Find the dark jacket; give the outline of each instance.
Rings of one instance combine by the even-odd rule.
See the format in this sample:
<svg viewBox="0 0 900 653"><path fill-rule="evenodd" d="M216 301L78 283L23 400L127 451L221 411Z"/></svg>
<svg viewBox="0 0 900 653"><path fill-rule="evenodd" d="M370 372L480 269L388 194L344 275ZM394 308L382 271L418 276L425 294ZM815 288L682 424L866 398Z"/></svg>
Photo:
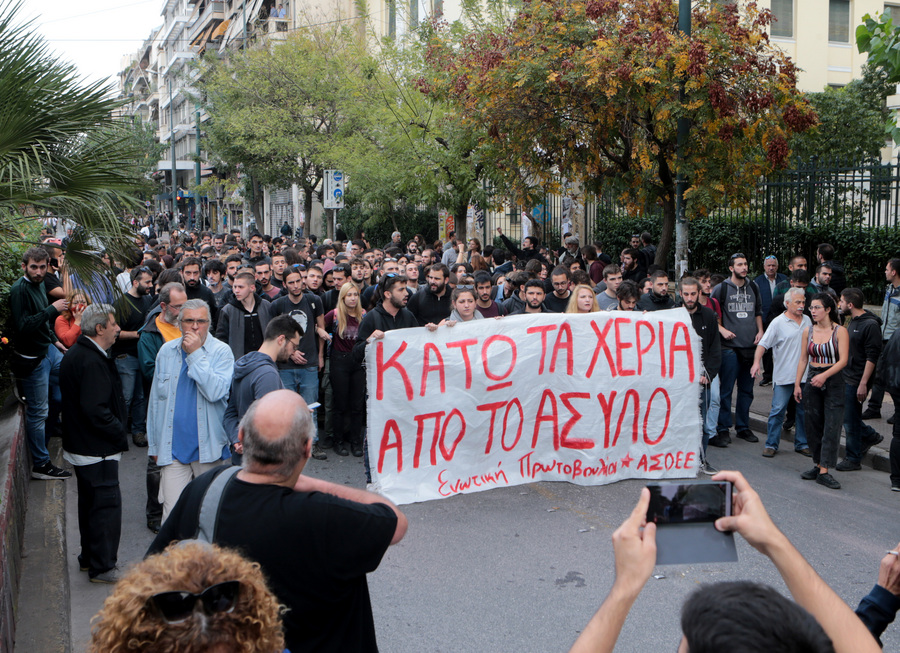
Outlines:
<svg viewBox="0 0 900 653"><path fill-rule="evenodd" d="M721 365L721 341L718 328L718 320L714 311L706 306L701 305L697 311L691 314L692 326L701 339L703 366L706 371L707 379L711 381L717 376Z"/></svg>
<svg viewBox="0 0 900 653"><path fill-rule="evenodd" d="M126 411L121 382L114 360L103 353L86 335L81 335L63 358L60 367L59 379L62 400L63 447L67 452L80 455L105 457L128 450L125 425Z"/></svg>
<svg viewBox="0 0 900 653"><path fill-rule="evenodd" d="M895 392L900 391L900 329L896 329L887 343L883 343L883 351L878 363L876 370L876 374L878 381L890 391Z"/></svg>
<svg viewBox="0 0 900 653"><path fill-rule="evenodd" d="M226 433L231 443L237 442L237 435L239 422L252 402L270 392L284 388L276 363L271 357L258 351L254 351L246 354L235 362L231 388L227 406L224 417L224 425Z"/></svg>
<svg viewBox="0 0 900 653"><path fill-rule="evenodd" d="M12 315L13 346L17 352L26 356L45 357L48 347L57 340L52 326L59 314L55 307L48 303L44 282L36 284L28 281L23 275L11 286L9 293L9 304Z"/></svg>
<svg viewBox="0 0 900 653"><path fill-rule="evenodd" d="M370 311L365 314L358 330L357 340L353 352L354 360L361 364L364 363L366 343L367 338L376 330L387 332L391 330L405 328L414 328L419 326L415 316L407 309L401 308L395 316L390 315L384 308L381 302Z"/></svg>
<svg viewBox="0 0 900 653"><path fill-rule="evenodd" d="M144 380L148 383L152 382L155 370L156 356L165 341L156 324L156 319L162 312L161 306L157 305L148 314L140 333L138 344L138 356L140 368Z"/></svg>
<svg viewBox="0 0 900 653"><path fill-rule="evenodd" d="M244 341L245 320L244 316L247 312L241 303L232 295L220 311L218 324L215 333L215 337L229 345L237 361L246 353L250 353L244 351ZM271 318L275 316L269 301L262 300L255 294L255 305L254 309L258 316L261 331L263 335L267 325Z"/></svg>
<svg viewBox="0 0 900 653"><path fill-rule="evenodd" d="M773 293L765 274L761 274L753 280L756 285L760 296L762 307L762 314L764 322L764 326L767 326L769 322L768 316L772 305ZM779 283L789 280L783 273L776 273L776 288Z"/></svg>
<svg viewBox="0 0 900 653"><path fill-rule="evenodd" d="M524 308L525 302L519 296L518 292L515 292L508 298L502 302L502 307L506 310L507 314L512 314L517 312Z"/></svg>
<svg viewBox="0 0 900 653"><path fill-rule="evenodd" d="M541 256L538 249L523 250L516 247L504 234L499 234L502 241L511 254L515 256L518 261L528 261L534 259L542 262L546 262L543 256Z"/></svg>
<svg viewBox="0 0 900 653"><path fill-rule="evenodd" d="M849 362L842 372L845 383L856 386L861 382L867 360L876 364L882 351L881 328L881 319L866 309L860 316L852 318L847 325L849 337ZM870 378L869 384L870 388L875 378Z"/></svg>
<svg viewBox="0 0 900 653"><path fill-rule="evenodd" d="M452 310L451 298L452 292L449 286L446 285L443 296L439 297L427 287L416 293L410 298L407 307L417 321L417 326L424 326L429 323L438 324L443 320L448 318Z"/></svg>
<svg viewBox="0 0 900 653"><path fill-rule="evenodd" d="M653 311L670 309L676 306L674 300L667 294L661 297L652 292L648 293L643 293L637 304L637 309L645 311Z"/></svg>

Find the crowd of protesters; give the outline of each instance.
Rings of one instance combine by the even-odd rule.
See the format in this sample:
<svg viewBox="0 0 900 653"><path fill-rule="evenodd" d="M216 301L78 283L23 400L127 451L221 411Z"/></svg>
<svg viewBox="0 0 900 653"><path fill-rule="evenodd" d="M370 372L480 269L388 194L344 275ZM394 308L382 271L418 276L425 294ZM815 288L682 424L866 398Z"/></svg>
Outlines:
<svg viewBox="0 0 900 653"><path fill-rule="evenodd" d="M14 324L15 372L26 403L26 430L35 479L65 479L72 474L49 461L48 437L61 432L65 456L78 477L81 564L94 582L117 582L116 553L122 516L116 464L129 443L148 448L146 512L148 528L158 533L171 513L183 513L182 499L198 477L207 478L226 462L240 463L254 405L272 392L291 390L311 413L308 456L322 461L330 455L366 457L364 348L393 329L440 326L519 314L686 309L702 344L701 405L702 449L700 472L715 475L706 449L731 445L731 433L747 442L759 442L748 425L755 384L774 387L763 457L777 454L782 434L795 428L794 451L812 459L813 467L801 476L834 490L841 487L830 471L856 471L867 450L884 439L863 420L879 417L884 391L899 400L898 359L885 355L900 346L900 258L886 262L887 285L881 318L864 309L862 291L847 287L832 245L820 244L814 266L800 254L789 261L786 276L773 255L762 260L764 273L751 281L748 257L738 252L722 263L722 272L699 269L677 280L658 264L651 234L636 234L622 252L605 253L600 242L583 245L568 233L557 250L527 236L518 246L497 229L502 247L485 246L476 238L431 242L394 232L389 242L297 238L287 228L279 235L178 231L160 239L151 225L135 234L135 247L121 260L102 259L110 271L83 279L65 264L66 242L47 235L42 246L28 250L23 257L23 277L12 288L9 302ZM406 531L395 524L402 516L394 507L381 527L377 558ZM895 424L890 450L892 491L900 491L900 425ZM365 503L378 495L333 492L343 499ZM275 460L279 455L259 444L252 460ZM845 459L837 461L842 427L846 437ZM861 409L871 390L869 410Z"/></svg>

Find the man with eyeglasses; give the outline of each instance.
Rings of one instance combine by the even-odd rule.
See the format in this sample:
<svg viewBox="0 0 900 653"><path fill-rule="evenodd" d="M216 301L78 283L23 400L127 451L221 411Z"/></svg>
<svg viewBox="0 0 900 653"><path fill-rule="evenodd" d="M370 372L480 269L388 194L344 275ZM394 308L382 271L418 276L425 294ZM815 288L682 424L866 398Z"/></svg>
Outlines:
<svg viewBox="0 0 900 653"><path fill-rule="evenodd" d="M729 433L732 423L732 396L737 383L738 393L734 418L737 437L752 443L758 442L758 437L749 429L749 412L753 399L753 378L750 374L756 349L764 333L761 310L761 299L756 285L747 278L748 264L746 256L741 253L734 253L729 260L730 278L726 279L713 290L711 296L719 302L722 313L719 319L722 350L722 361L720 369L720 408L716 435L708 441L711 446L726 447L732 442Z"/></svg>
<svg viewBox="0 0 900 653"><path fill-rule="evenodd" d="M273 318L266 327L264 342L257 351L249 352L235 362L231 388L224 418L224 424L233 454L240 454L244 451L238 440L238 429L239 423L253 402L268 393L285 388L278 365L287 361L299 350L304 332L300 324L289 315L285 314ZM292 271L285 276L297 274Z"/></svg>
<svg viewBox="0 0 900 653"><path fill-rule="evenodd" d="M157 355L164 343L181 337L181 332L177 325L177 318L187 298L184 286L177 281L164 285L159 294L159 305L150 311L140 332L138 343L138 356L143 384L145 401L150 402L150 393L154 377ZM148 457L146 484L147 490L146 515L148 528L155 533L159 531L162 517L162 506L158 499L160 482L160 469L153 458Z"/></svg>
<svg viewBox="0 0 900 653"><path fill-rule="evenodd" d="M561 265L552 271L550 278L552 286L552 292L546 295L543 302L544 306L548 312L561 313L565 312L567 306L571 295L571 276L568 268Z"/></svg>
<svg viewBox="0 0 900 653"><path fill-rule="evenodd" d="M165 343L159 350L148 407L148 454L161 469L160 500L163 506L162 522L166 520L182 491L192 479L220 464L230 457L229 442L223 423L226 406L234 369L234 357L229 346L209 334L211 318L208 304L201 298L185 301L178 317L178 326L183 336Z"/></svg>

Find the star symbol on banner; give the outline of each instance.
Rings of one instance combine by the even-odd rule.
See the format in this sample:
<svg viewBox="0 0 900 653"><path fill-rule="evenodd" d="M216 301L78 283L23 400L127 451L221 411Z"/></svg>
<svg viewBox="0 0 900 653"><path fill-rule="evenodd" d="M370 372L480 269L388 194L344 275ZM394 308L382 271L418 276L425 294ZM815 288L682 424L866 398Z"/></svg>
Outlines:
<svg viewBox="0 0 900 653"><path fill-rule="evenodd" d="M620 461L623 467L629 467L631 462L633 462L634 459L630 456L630 453L623 458Z"/></svg>

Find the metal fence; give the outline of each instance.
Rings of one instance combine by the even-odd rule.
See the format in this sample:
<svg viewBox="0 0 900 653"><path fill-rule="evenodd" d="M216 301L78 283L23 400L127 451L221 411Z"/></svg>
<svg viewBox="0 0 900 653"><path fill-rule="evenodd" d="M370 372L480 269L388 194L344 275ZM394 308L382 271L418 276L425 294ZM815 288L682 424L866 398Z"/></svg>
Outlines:
<svg viewBox="0 0 900 653"><path fill-rule="evenodd" d="M730 206L727 202L710 213L709 218L724 225L752 223L753 228L740 229L742 248L755 252L778 252L782 248L783 234L799 225L819 225L824 223L844 227L852 226L860 229L900 226L900 160L889 163L871 162L853 166L825 163L814 160L798 163L790 169L775 173L760 181L750 202L741 206ZM507 203L502 209L486 211L483 236L488 243L493 239L495 227L500 226L511 239L522 239L522 213L530 214L538 225L544 242L557 247L567 222L568 197L550 192L544 194L542 203L531 207ZM592 240L601 221L626 219L636 216L619 201L617 190L611 189L596 197L588 197L585 203L586 241ZM661 219L661 209L652 205L644 213Z"/></svg>

